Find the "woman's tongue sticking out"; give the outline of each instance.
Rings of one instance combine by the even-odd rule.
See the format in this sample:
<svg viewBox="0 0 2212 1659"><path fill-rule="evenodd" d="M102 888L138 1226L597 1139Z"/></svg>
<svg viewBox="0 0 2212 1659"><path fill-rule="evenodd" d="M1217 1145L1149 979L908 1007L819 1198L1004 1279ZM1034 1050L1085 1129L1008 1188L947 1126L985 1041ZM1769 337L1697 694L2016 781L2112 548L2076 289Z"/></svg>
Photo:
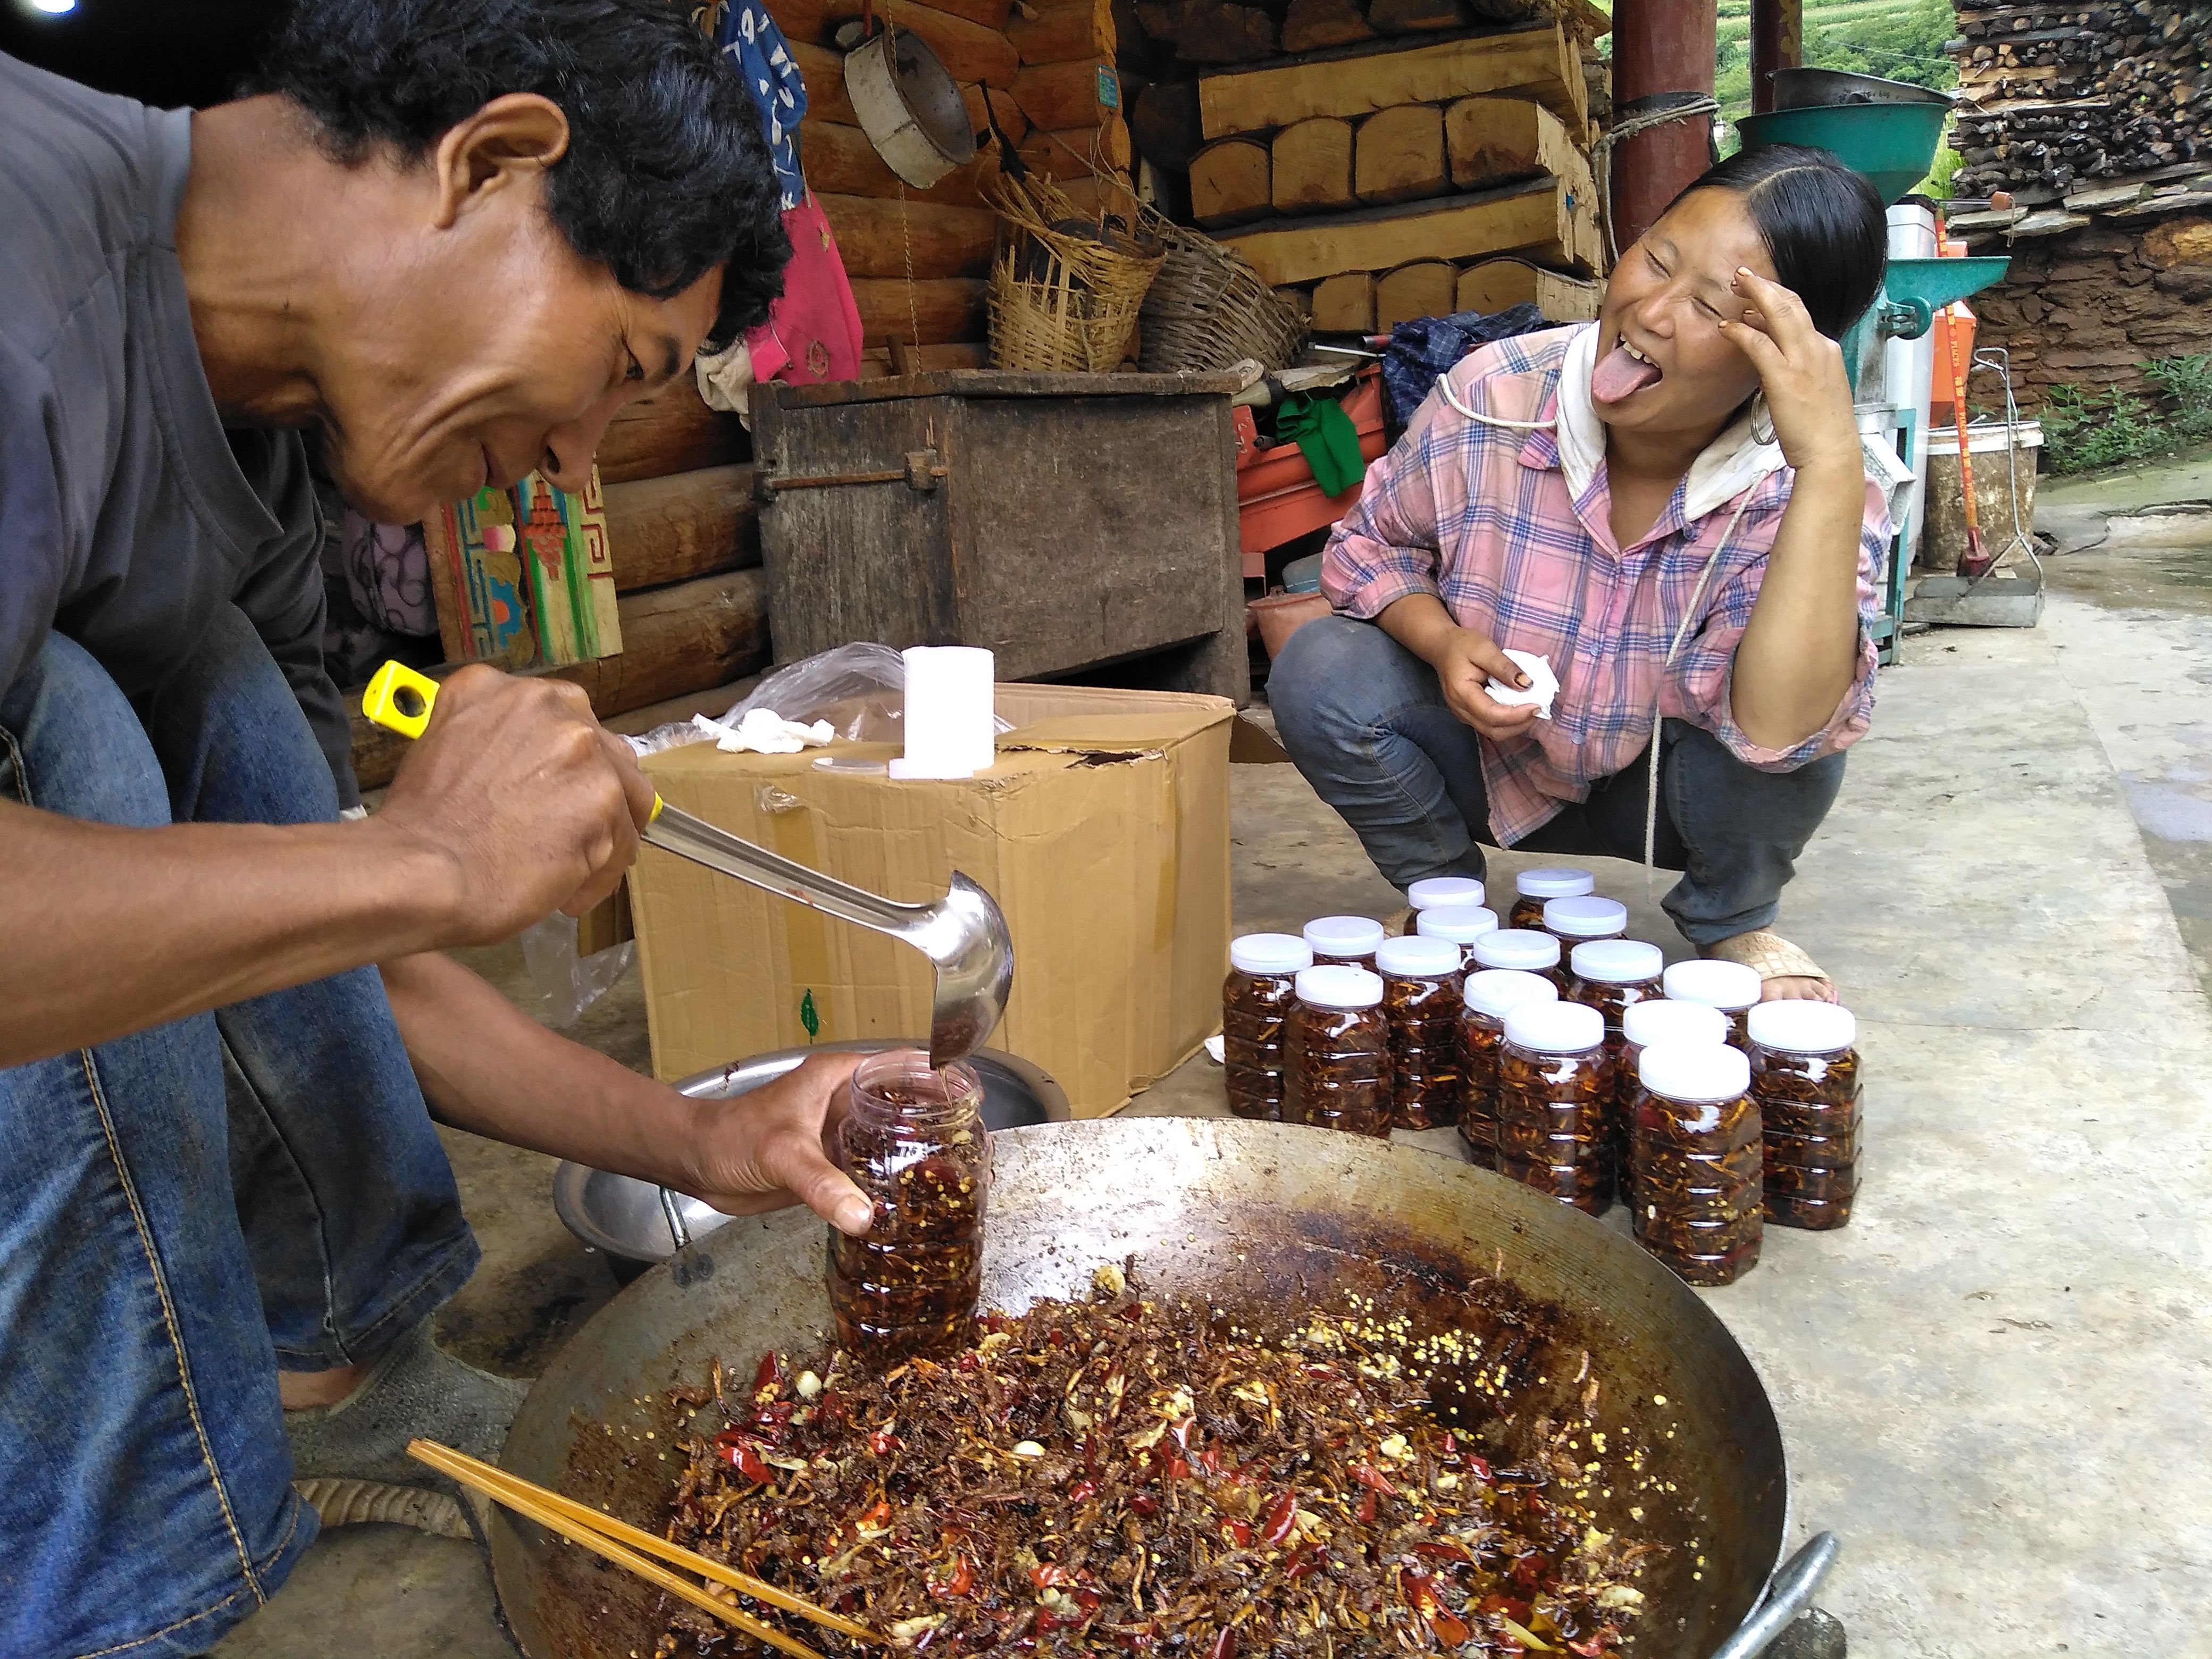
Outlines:
<svg viewBox="0 0 2212 1659"><path fill-rule="evenodd" d="M1594 366L1591 380L1591 396L1595 402L1605 404L1617 404L1662 378L1658 365L1632 355L1625 340L1619 343Z"/></svg>

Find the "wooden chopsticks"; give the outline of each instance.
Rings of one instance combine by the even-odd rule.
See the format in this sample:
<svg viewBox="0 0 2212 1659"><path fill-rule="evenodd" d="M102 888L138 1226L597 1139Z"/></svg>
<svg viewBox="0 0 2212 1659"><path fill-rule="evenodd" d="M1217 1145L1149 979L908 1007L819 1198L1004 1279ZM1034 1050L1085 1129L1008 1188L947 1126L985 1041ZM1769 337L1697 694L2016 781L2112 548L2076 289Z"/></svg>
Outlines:
<svg viewBox="0 0 2212 1659"><path fill-rule="evenodd" d="M876 1632L735 1569L435 1442L416 1439L408 1444L410 1455L475 1491L796 1659L824 1659L817 1650L720 1600L647 1556L687 1570L716 1583L858 1640L880 1644L883 1639Z"/></svg>

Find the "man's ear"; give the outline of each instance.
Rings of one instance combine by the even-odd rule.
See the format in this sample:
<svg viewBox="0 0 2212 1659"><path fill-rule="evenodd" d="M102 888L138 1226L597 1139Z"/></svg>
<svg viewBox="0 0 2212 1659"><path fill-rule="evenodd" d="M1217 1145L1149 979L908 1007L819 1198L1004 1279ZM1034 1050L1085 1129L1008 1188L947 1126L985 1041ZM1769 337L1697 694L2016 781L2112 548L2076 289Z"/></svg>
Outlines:
<svg viewBox="0 0 2212 1659"><path fill-rule="evenodd" d="M565 153L570 132L565 114L554 101L533 93L501 94L448 130L439 141L432 158L438 191L437 228L449 228L469 206L501 191L533 180Z"/></svg>

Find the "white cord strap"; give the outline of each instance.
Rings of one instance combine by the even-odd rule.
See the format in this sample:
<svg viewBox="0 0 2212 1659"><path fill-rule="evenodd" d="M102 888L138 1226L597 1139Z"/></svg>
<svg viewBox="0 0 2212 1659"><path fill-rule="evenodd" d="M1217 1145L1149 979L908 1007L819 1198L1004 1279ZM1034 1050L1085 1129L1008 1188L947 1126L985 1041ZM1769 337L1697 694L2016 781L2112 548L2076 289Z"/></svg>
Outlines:
<svg viewBox="0 0 2212 1659"><path fill-rule="evenodd" d="M1490 416L1474 410L1461 402L1449 386L1449 369L1437 376L1437 389L1453 409L1468 419L1487 426L1520 430L1553 430L1557 424L1556 418L1534 421L1520 421Z"/></svg>
<svg viewBox="0 0 2212 1659"><path fill-rule="evenodd" d="M1661 781L1661 705L1669 672L1691 627L1697 621L1713 574L1722 565L1726 549L1749 504L1753 492L1747 490L1729 520L1715 550L1705 564L1668 647L1653 696L1644 845L1644 880L1647 897L1652 891L1656 866L1656 829Z"/></svg>

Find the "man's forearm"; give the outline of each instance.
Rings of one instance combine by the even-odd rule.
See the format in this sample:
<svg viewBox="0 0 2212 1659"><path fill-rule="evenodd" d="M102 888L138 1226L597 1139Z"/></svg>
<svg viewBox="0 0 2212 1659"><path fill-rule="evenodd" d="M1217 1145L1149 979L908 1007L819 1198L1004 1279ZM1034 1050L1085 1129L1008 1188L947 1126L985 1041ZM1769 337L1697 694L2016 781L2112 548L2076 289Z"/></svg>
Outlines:
<svg viewBox="0 0 2212 1659"><path fill-rule="evenodd" d="M381 970L403 1039L434 1115L441 1121L503 1142L690 1191L698 1178L687 1157L698 1142L696 1109L684 1096L544 1027L517 1009L488 982L441 952L387 961Z"/></svg>
<svg viewBox="0 0 2212 1659"><path fill-rule="evenodd" d="M80 821L0 801L0 836L9 865L0 890L0 1066L20 1065L370 963L443 945L453 868L441 854L374 822L289 826L200 825L130 830Z"/></svg>
<svg viewBox="0 0 2212 1659"><path fill-rule="evenodd" d="M1852 684L1858 665L1857 572L1865 489L1863 469L1840 467L1828 474L1808 468L1799 472L1748 623L1738 646L1732 671L1731 705L1736 724L1753 742L1775 749L1790 749L1825 727Z"/></svg>
<svg viewBox="0 0 2212 1659"><path fill-rule="evenodd" d="M1423 660L1433 664L1438 647L1458 629L1448 609L1436 594L1413 592L1385 606L1375 620L1393 640Z"/></svg>

